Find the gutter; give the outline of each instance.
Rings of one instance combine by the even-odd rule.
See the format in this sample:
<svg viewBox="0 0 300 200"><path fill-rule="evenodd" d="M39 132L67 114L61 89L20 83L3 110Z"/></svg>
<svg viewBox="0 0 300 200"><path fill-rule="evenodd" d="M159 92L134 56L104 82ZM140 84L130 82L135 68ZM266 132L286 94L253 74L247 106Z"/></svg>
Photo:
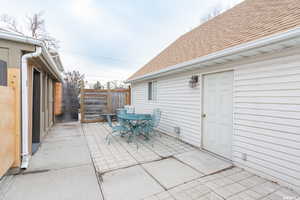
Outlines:
<svg viewBox="0 0 300 200"><path fill-rule="evenodd" d="M2 38L8 40L24 43L27 43L40 46L43 42L40 40L30 37L26 36L13 33L0 31L0 38Z"/></svg>
<svg viewBox="0 0 300 200"><path fill-rule="evenodd" d="M234 54L259 48L263 47L277 43L300 36L300 29L299 27L297 28L291 29L287 31L275 34L256 40L242 44L232 47L227 48L223 50L213 53L188 61L177 64L155 72L149 73L145 75L139 76L135 78L127 80L125 83L132 83L136 81L140 81L161 76L167 73L173 73L178 72L182 70L186 70L192 68L198 68L193 65L200 64L224 57L234 55ZM197 67L200 68L204 66L202 66Z"/></svg>
<svg viewBox="0 0 300 200"><path fill-rule="evenodd" d="M42 41L37 39L33 38L12 33L9 33L0 31L0 39L3 39L22 43L31 44L36 46L36 51L34 52L23 55L21 59L21 109L22 115L21 113L22 118L21 122L22 147L21 154L22 158L21 163L21 169L27 169L29 164L30 156L29 151L29 147L28 118L29 114L28 105L28 76L27 78L28 70L28 60L33 58L40 57L49 71L53 74L56 79L63 82L63 78L56 65L53 59Z"/></svg>
<svg viewBox="0 0 300 200"><path fill-rule="evenodd" d="M28 110L28 81L27 77L28 73L28 61L29 59L41 56L42 52L42 48L41 47L37 47L35 52L26 54L22 56L21 67L21 78L22 76L21 83L21 87L22 95L21 93L22 105L21 107L22 111L22 118L21 122L22 126L22 154L21 169L26 169L28 168L30 156L29 151L29 146L28 148L29 143L28 122L29 111Z"/></svg>
<svg viewBox="0 0 300 200"><path fill-rule="evenodd" d="M29 164L30 157L29 150L29 141L28 122L28 118L29 114L28 107L28 76L27 78L28 70L28 60L33 58L40 57L43 61L45 60L53 66L55 66L55 64L53 60L49 58L48 51L45 51L45 48L38 46L37 46L35 52L26 54L22 56L21 67L21 92L22 90L21 99L22 103L21 101L22 107L21 105L22 113L22 124L21 122L22 128L22 150L21 154L22 156L21 165L21 169L27 169ZM53 74L57 74L60 75L55 77L59 80L62 81L62 77L56 68L48 68Z"/></svg>
<svg viewBox="0 0 300 200"><path fill-rule="evenodd" d="M61 60L59 55L57 53L56 55L52 55L51 57L56 59L56 60L58 63L58 67L59 71L63 72L64 70L64 68ZM51 55L51 52L50 53Z"/></svg>
<svg viewBox="0 0 300 200"><path fill-rule="evenodd" d="M58 80L62 82L63 80L63 78L54 61L52 57L49 53L47 49L46 49L43 44L42 49L43 49L42 54L43 56L47 62L47 63L51 65L51 69L50 67L47 67L48 65L46 63L46 66L48 69L51 73L53 73Z"/></svg>
<svg viewBox="0 0 300 200"><path fill-rule="evenodd" d="M42 48L42 54L46 61L47 61L48 65L46 64L47 69L58 79L56 80L63 81L63 78L54 61L52 57L49 52L45 46L45 44L41 40L26 36L16 34L12 33L4 32L0 31L0 39L3 39L17 42L35 45ZM49 64L52 67L48 67Z"/></svg>

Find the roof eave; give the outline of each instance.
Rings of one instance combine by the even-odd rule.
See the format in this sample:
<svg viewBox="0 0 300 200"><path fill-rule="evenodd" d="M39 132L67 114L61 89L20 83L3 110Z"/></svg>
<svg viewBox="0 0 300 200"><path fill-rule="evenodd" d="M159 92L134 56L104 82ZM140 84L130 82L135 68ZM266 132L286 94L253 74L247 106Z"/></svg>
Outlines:
<svg viewBox="0 0 300 200"><path fill-rule="evenodd" d="M7 32L0 31L0 39L1 39L18 42L28 44L35 45L43 48L42 54L45 59L49 65L50 66L50 70L58 81L63 81L63 78L61 73L59 72L58 67L55 63L53 59L45 45L43 41L30 37L16 34Z"/></svg>
<svg viewBox="0 0 300 200"><path fill-rule="evenodd" d="M40 46L43 42L42 41L35 38L29 37L30 36L25 36L9 32L0 31L0 38L2 39L18 42L28 44L36 45Z"/></svg>
<svg viewBox="0 0 300 200"><path fill-rule="evenodd" d="M177 64L160 70L155 72L150 73L130 79L125 82L127 83L131 83L139 81L146 80L159 77L168 74L174 73L191 68L195 69L207 66L208 63L221 58L225 58L243 52L247 52L256 49L265 48L265 47L291 40L300 37L300 27L296 27L298 28L291 29L287 31L279 33L252 41L238 45L213 53L188 61ZM300 43L300 39L296 40ZM264 52L268 52L265 49ZM205 63L206 65L200 65ZM270 47L270 52L272 49Z"/></svg>
<svg viewBox="0 0 300 200"><path fill-rule="evenodd" d="M63 82L63 78L62 74L59 69L57 65L50 54L49 53L47 49L43 45L42 50L43 48L42 54L48 64L48 66L47 67L50 72L51 70L51 72L57 80L58 81Z"/></svg>

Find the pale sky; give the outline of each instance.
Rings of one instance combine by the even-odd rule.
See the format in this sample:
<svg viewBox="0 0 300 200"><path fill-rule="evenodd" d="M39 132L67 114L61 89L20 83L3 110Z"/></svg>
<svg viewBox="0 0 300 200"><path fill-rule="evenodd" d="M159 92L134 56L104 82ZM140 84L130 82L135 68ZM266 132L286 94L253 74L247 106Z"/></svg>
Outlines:
<svg viewBox="0 0 300 200"><path fill-rule="evenodd" d="M216 7L228 8L242 1L240 0L135 0L28 0L24 1L20 0L0 0L0 14L7 14L16 18L21 23L24 16L41 11L45 12L44 17L46 21L46 27L49 33L60 41L60 47L59 51L63 63L66 70L77 70L85 74L86 78L89 82L115 80L124 80L141 67L180 36L200 24L202 19Z"/></svg>

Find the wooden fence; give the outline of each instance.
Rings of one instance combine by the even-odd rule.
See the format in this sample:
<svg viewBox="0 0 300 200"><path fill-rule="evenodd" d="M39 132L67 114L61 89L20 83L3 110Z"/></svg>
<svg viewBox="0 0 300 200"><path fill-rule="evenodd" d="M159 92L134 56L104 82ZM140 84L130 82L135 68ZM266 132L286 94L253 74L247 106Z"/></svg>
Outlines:
<svg viewBox="0 0 300 200"><path fill-rule="evenodd" d="M12 165L15 160L15 139L16 141L15 134L15 112L16 114L15 107L15 92L12 88L0 86L0 108L1 112L0 119L0 178Z"/></svg>
<svg viewBox="0 0 300 200"><path fill-rule="evenodd" d="M130 101L131 97L130 88L128 89L112 89L114 90L106 89L81 89L80 100L81 123L85 123L100 122L105 120L104 114L108 114L115 113L116 109L124 107L124 105L130 105Z"/></svg>
<svg viewBox="0 0 300 200"><path fill-rule="evenodd" d="M54 85L54 114L57 115L61 115L62 113L62 83L58 82L57 81Z"/></svg>

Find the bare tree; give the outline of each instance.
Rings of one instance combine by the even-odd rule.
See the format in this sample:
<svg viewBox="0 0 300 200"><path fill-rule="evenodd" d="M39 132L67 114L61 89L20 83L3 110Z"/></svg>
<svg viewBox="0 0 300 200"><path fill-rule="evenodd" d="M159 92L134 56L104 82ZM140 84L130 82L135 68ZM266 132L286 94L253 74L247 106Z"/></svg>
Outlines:
<svg viewBox="0 0 300 200"><path fill-rule="evenodd" d="M32 37L37 38L43 40L46 44L47 47L53 49L58 49L59 47L59 41L57 40L49 34L46 30L45 25L45 21L43 18L43 12L39 12L27 17L28 26Z"/></svg>
<svg viewBox="0 0 300 200"><path fill-rule="evenodd" d="M114 81L110 81L110 82L112 89L121 89L126 88L126 83L125 85L124 81L116 80L112 80Z"/></svg>
<svg viewBox="0 0 300 200"><path fill-rule="evenodd" d="M68 120L68 117L72 117L69 119L77 119L78 117L78 110L80 106L79 101L79 96L82 82L84 81L84 74L80 74L80 72L78 71L70 71L65 73L64 72L65 78L64 77L63 92L63 107L64 115Z"/></svg>
<svg viewBox="0 0 300 200"><path fill-rule="evenodd" d="M74 91L75 95L78 96L80 92L82 82L84 82L85 75L80 73L79 71L75 71L75 70L73 71L66 72L64 73L65 77L64 80L66 85L69 87L73 87L71 88L75 90Z"/></svg>
<svg viewBox="0 0 300 200"><path fill-rule="evenodd" d="M97 81L93 86L94 89L103 89L104 87L101 83L100 81Z"/></svg>
<svg viewBox="0 0 300 200"><path fill-rule="evenodd" d="M213 10L206 15L200 19L200 22L201 24L206 22L222 13L225 9L224 9L220 6L216 6L218 7L214 7Z"/></svg>
<svg viewBox="0 0 300 200"><path fill-rule="evenodd" d="M23 26L21 26L17 23L16 19L12 17L5 14L0 17L0 21L3 23L5 28L16 33L29 36L35 38L39 39L45 42L47 48L50 49L58 49L59 47L59 41L57 40L53 37L46 31L45 24L45 19L43 18L44 12L37 12L39 13L35 13L32 15L27 16L24 21ZM24 28L25 25L25 30Z"/></svg>
<svg viewBox="0 0 300 200"><path fill-rule="evenodd" d="M15 18L12 17L7 15L8 14L4 14L0 16L0 20L4 25L5 28L11 31L18 33L22 35L24 35L22 28L19 26Z"/></svg>
<svg viewBox="0 0 300 200"><path fill-rule="evenodd" d="M45 31L45 20L42 18L43 12L38 12L40 13L36 13L31 16L27 16L26 19L27 17L28 26L30 31L31 37L38 38L42 36L40 35L43 35Z"/></svg>

